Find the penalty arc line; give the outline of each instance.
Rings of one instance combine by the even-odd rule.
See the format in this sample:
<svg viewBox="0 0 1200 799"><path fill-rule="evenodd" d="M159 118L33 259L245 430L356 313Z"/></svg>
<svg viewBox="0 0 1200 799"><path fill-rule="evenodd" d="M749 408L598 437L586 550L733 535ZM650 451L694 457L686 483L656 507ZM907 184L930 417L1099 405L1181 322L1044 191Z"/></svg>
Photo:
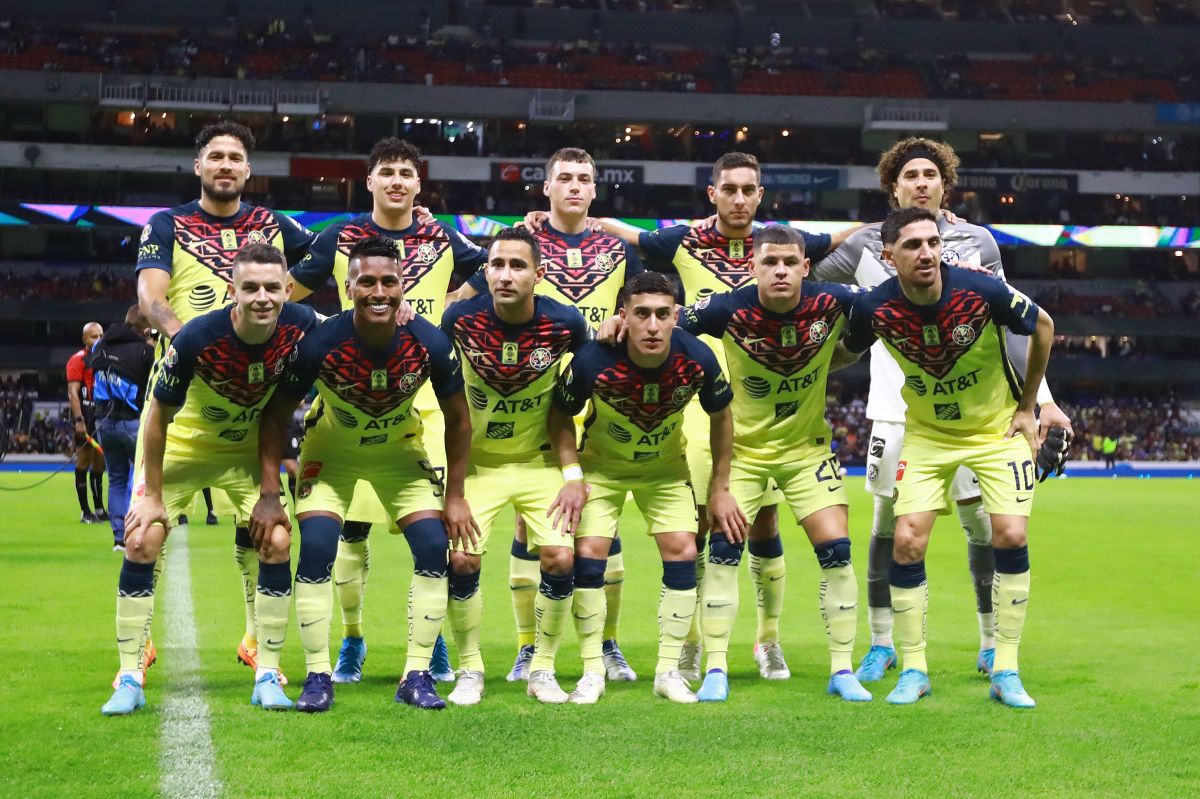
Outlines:
<svg viewBox="0 0 1200 799"><path fill-rule="evenodd" d="M173 529L170 539L170 552L165 565L166 587L163 610L165 632L163 668L166 673L166 688L162 714L160 772L161 794L168 799L204 799L220 796L221 783L216 773L209 712L198 656L197 633L192 600L187 525Z"/></svg>

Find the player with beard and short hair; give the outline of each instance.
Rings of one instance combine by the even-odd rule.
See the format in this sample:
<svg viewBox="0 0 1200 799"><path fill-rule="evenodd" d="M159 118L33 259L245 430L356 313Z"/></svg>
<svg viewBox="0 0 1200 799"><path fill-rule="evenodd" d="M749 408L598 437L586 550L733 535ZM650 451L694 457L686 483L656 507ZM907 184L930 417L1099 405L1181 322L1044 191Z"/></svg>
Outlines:
<svg viewBox="0 0 1200 799"><path fill-rule="evenodd" d="M866 489L874 495L874 510L868 567L868 619L873 641L856 674L863 683L877 681L897 662L892 640L893 615L888 580L894 528L893 491L904 435L905 403L902 397L903 373L882 341L872 347L870 387L866 414L873 423L868 452ZM877 167L880 183L894 209L924 208L935 213L942 242L941 255L945 263L980 268L1004 280L999 248L989 230L939 213L957 182L958 156L948 144L930 139L911 137L899 141L881 155ZM990 673L995 651L992 588L995 566L989 517L982 504L980 486L973 473L965 467L958 472L950 492L968 542L968 563L975 591L980 633L980 649L975 666L980 672ZM849 283L872 289L895 274L895 269L882 257L881 224L860 227L838 248L814 265L815 280ZM1044 380L1038 391L1041 432L1057 426L1069 442L1071 422L1055 403ZM1009 349L1018 370L1024 374L1025 338L1008 329ZM1057 450L1052 436L1043 456L1061 471L1066 449Z"/></svg>
<svg viewBox="0 0 1200 799"><path fill-rule="evenodd" d="M590 154L580 148L562 148L551 155L546 164L542 192L549 200L550 212L538 211L527 213L525 223L537 240L546 269L545 277L535 285L536 293L576 307L593 329L618 312L620 291L627 282L645 270L634 246L589 224L588 211L596 196L596 165ZM508 677L510 681L527 679L534 652L534 604L540 576L539 557L527 550L524 522L518 517L510 559L510 586L518 637L518 653ZM613 539L603 577L604 599L607 609L604 619L603 658L607 679L614 681L634 681L637 673L630 667L618 643L619 624L625 569L619 534ZM486 276L481 270L454 295L457 299L487 292ZM595 586L576 584L576 603L588 601ZM581 431L586 411L576 421Z"/></svg>
<svg viewBox="0 0 1200 799"><path fill-rule="evenodd" d="M465 280L484 264L486 253L448 224L433 219L415 203L421 190L421 154L412 143L388 136L376 142L368 157L366 185L372 196L372 211L334 224L321 230L306 256L292 270L298 300L302 300L331 280L338 288L342 310L352 308L352 300L346 290L349 255L356 243L372 236L383 236L398 242L405 298L417 315L434 325L440 325L451 279ZM368 651L361 622L370 561L369 536L372 524L391 524L388 513L364 482L358 487L339 538L333 578L341 610L343 638L332 680L340 683L359 682ZM425 449L438 473L445 474L445 457L442 441L445 426L432 384L427 383L415 402L421 416ZM431 670L436 680L454 680L443 639L439 634Z"/></svg>
<svg viewBox="0 0 1200 799"><path fill-rule="evenodd" d="M481 563L491 529L501 511L511 505L527 525L529 546L538 558L540 577L536 600L533 674L553 673L557 648L572 610L574 557L572 532L554 529L546 515L564 481L550 445L546 421L561 364L591 337L583 316L574 307L535 293L546 272L537 239L525 229L504 228L491 243L485 273L490 292L455 304L445 314L442 329L458 348L472 417L472 455L465 486L482 533L478 545L457 545L451 552L449 619L458 646L460 672L449 702L461 705L478 704L484 689L484 664L479 650L483 602L479 587ZM566 701L565 693L540 678L528 686L542 702ZM604 674L592 674L587 698L594 703L604 691ZM601 628L603 615L592 609L596 629Z"/></svg>
<svg viewBox="0 0 1200 799"><path fill-rule="evenodd" d="M309 712L329 711L334 699L329 643L333 601L330 580L340 531L360 480L387 504L388 515L410 545L414 567L408 598L408 653L395 701L427 709L444 708L428 669L434 645L446 616L448 592L447 557L449 542L475 544L477 529L463 492L471 431L460 366L449 340L420 316L400 325L396 318L404 298L399 248L390 237L374 236L358 241L350 252L346 290L354 307L331 318L303 340L278 391L264 411L260 437L261 493L251 524L256 537L291 522L280 500L280 466L288 425L297 406L315 385L319 396L306 420L307 433L301 446L297 514L300 531L300 556L295 580L296 610L308 673L296 709ZM422 444L422 417L413 405L418 393L426 381L431 381L445 417L446 478L444 482L429 460Z"/></svg>
<svg viewBox="0 0 1200 799"><path fill-rule="evenodd" d="M925 655L928 593L924 558L935 517L946 512L951 485L958 470L967 465L977 477L992 530L995 559L994 592L996 647L989 695L1017 709L1035 707L1019 677L1017 656L1029 598L1030 574L1027 532L1035 482L1039 431L1035 412L1038 387L1044 375L1053 341L1054 324L1044 310L997 278L944 265L938 220L929 209L910 207L895 212L881 227L882 254L897 274L856 299L844 342L849 353L861 353L877 339L887 347L901 371L907 423L893 493L896 524L889 580L896 639L903 658L903 672L888 701L894 704L914 704L931 691ZM1009 357L1005 326L1029 336L1024 381Z"/></svg>
<svg viewBox="0 0 1200 799"><path fill-rule="evenodd" d="M114 693L101 710L106 715L126 715L145 705L143 688L156 583L155 572L171 524L205 485L220 485L235 503L237 524L247 526L259 493L255 455L260 417L300 339L317 325L316 313L304 306L285 304L291 289L283 253L269 244L249 244L233 259L228 293L234 304L197 317L180 328L160 362L143 429L144 479L134 482L134 500L125 520L126 551L119 581L116 620L117 642L121 664ZM261 643L251 703L279 711L292 707L281 686L277 670L291 609L290 560L286 531L268 530L255 547L259 566L254 602L255 636Z"/></svg>
<svg viewBox="0 0 1200 799"><path fill-rule="evenodd" d="M201 184L200 199L154 214L143 229L137 256L137 291L140 308L152 326L160 331L158 354L160 360L172 338L186 322L225 304L235 256L246 244L265 243L282 251L288 263L299 262L313 241L315 235L284 214L243 201L242 196L251 173L250 157L255 139L248 128L227 120L204 126L197 136L193 169ZM243 587L245 629L237 650L238 661L257 669L257 646L254 615L256 553L246 528L235 527L234 561ZM140 432L135 460L135 473L142 469L142 436ZM155 385L160 362L149 380ZM139 430L146 430L145 410Z"/></svg>

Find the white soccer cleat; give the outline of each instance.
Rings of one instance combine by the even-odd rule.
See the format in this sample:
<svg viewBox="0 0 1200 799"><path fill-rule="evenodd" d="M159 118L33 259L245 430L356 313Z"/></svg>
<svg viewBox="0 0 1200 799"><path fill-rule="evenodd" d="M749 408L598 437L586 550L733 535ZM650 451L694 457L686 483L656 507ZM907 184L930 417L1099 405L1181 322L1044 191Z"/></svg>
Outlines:
<svg viewBox="0 0 1200 799"><path fill-rule="evenodd" d="M654 693L675 703L688 704L698 702L696 694L691 690L689 684L677 670L672 670L655 676L654 685Z"/></svg>
<svg viewBox="0 0 1200 799"><path fill-rule="evenodd" d="M682 647L678 663L680 675L689 681L699 681L701 677L701 663L702 647L700 643L685 642Z"/></svg>
<svg viewBox="0 0 1200 799"><path fill-rule="evenodd" d="M760 676L765 679L772 680L788 680L791 675L790 670L785 660L781 647L778 642L769 640L760 644L756 644L754 650L754 658L759 668Z"/></svg>
<svg viewBox="0 0 1200 799"><path fill-rule="evenodd" d="M447 698L450 703L460 706L472 706L480 703L484 690L484 674L480 671L462 669L458 671L455 688Z"/></svg>
<svg viewBox="0 0 1200 799"><path fill-rule="evenodd" d="M571 697L558 685L554 672L547 670L538 670L530 673L528 681L527 694L542 703L551 704L560 704L567 703Z"/></svg>
<svg viewBox="0 0 1200 799"><path fill-rule="evenodd" d="M604 640L602 647L602 660L606 670L606 676L609 681L635 682L637 678L636 673L628 663L615 639Z"/></svg>
<svg viewBox="0 0 1200 799"><path fill-rule="evenodd" d="M595 672L585 672L569 696L571 703L588 705L596 704L605 692L605 675Z"/></svg>

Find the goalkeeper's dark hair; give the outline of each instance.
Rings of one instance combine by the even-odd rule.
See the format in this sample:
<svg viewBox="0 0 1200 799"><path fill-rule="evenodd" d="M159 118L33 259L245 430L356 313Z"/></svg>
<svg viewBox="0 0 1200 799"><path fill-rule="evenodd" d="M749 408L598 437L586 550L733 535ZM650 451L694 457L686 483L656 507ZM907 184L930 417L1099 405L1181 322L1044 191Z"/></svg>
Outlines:
<svg viewBox="0 0 1200 799"><path fill-rule="evenodd" d="M374 235L359 240L351 248L348 255L348 264L352 265L368 257L382 257L394 261L399 268L400 252L396 241L388 237L380 235Z"/></svg>
<svg viewBox="0 0 1200 799"><path fill-rule="evenodd" d="M524 243L530 248L532 256L532 264L535 269L539 268L541 264L541 252L539 243L532 233L523 227L508 227L500 230L493 238L488 246L489 256L492 247L495 243L503 241L516 241Z"/></svg>
<svg viewBox="0 0 1200 799"><path fill-rule="evenodd" d="M719 186L722 172L739 168L749 168L754 170L757 179L761 181L761 168L758 160L755 155L733 151L720 156L713 165L712 174L712 183L714 187Z"/></svg>
<svg viewBox="0 0 1200 799"><path fill-rule="evenodd" d="M886 246L892 245L899 239L900 231L909 224L920 221L932 221L936 227L937 219L934 213L924 208L914 207L902 209L893 213L883 222L880 233L882 243Z"/></svg>
<svg viewBox="0 0 1200 799"><path fill-rule="evenodd" d="M621 291L620 302L622 306L627 305L632 296L640 294L656 294L667 295L674 298L676 294L674 285L669 278L659 272L647 271L635 276L626 283Z"/></svg>
<svg viewBox="0 0 1200 799"><path fill-rule="evenodd" d="M753 238L755 246L765 244L784 245L782 246L793 245L799 248L802 257L805 252L805 243L802 235L795 229L787 225L779 224L768 224L754 231Z"/></svg>
<svg viewBox="0 0 1200 799"><path fill-rule="evenodd" d="M411 143L395 137L386 137L375 144L368 157L368 173L372 172L377 165L383 162L401 162L406 161L412 164L413 168L419 173L422 160L420 151Z"/></svg>
<svg viewBox="0 0 1200 799"><path fill-rule="evenodd" d="M222 120L204 126L200 131L195 140L197 155L215 138L219 136L230 136L240 141L249 156L255 146L255 139L249 128L231 120Z"/></svg>
<svg viewBox="0 0 1200 799"><path fill-rule="evenodd" d="M235 273L239 265L248 263L269 264L276 265L286 273L288 266L286 257L280 249L264 242L250 242L243 246L236 254L231 263Z"/></svg>

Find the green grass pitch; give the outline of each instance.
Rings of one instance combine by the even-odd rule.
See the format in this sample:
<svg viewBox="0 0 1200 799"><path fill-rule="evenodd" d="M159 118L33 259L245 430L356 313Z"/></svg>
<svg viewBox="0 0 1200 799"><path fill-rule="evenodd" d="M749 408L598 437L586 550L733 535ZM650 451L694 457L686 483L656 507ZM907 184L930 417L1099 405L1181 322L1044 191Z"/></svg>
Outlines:
<svg viewBox="0 0 1200 799"><path fill-rule="evenodd" d="M895 708L882 701L896 674L871 687L876 701L852 707L825 695L827 656L816 600L817 569L807 541L791 521L783 532L789 568L783 635L793 678L780 684L759 680L751 658L754 606L750 577L743 571L741 608L731 653L731 699L723 705L673 706L651 695L660 564L634 510L623 523L627 570L621 639L639 682L612 686L597 707L541 707L503 679L515 648L507 575L509 523L497 530L484 562L486 693L481 706L430 714L394 704L392 696L402 662L409 556L402 538L375 532L364 625L370 648L364 683L338 688L335 708L328 715L268 714L248 705L253 675L234 661L243 618L229 525L191 527L189 550L203 692L210 712L216 775L228 797L340 796L687 797L779 796L1016 797L1186 797L1200 795L1200 621L1200 546L1197 542L1200 484L1184 480L1068 479L1040 487L1031 532L1032 598L1022 651L1022 677L1040 706L1032 712L1013 711L986 699L987 682L973 669L977 632L962 535L953 516L940 520L930 550L929 656L935 693L915 707ZM111 552L107 527L80 525L69 474L30 491L1 493L4 511L0 534L0 641L7 656L0 717L5 752L0 795L12 797L148 797L161 795L162 705L172 687L161 664L149 672L146 709L124 719L99 714L117 664L112 614L120 556ZM851 531L863 609L870 503L859 479L852 479ZM305 676L294 620L283 662L294 699ZM559 657L559 677L568 689L580 673L577 645L569 638ZM41 479L37 474L2 474L0 486L16 489ZM173 657L162 642L162 589L155 631L161 659ZM860 620L856 662L869 644L864 611Z"/></svg>

